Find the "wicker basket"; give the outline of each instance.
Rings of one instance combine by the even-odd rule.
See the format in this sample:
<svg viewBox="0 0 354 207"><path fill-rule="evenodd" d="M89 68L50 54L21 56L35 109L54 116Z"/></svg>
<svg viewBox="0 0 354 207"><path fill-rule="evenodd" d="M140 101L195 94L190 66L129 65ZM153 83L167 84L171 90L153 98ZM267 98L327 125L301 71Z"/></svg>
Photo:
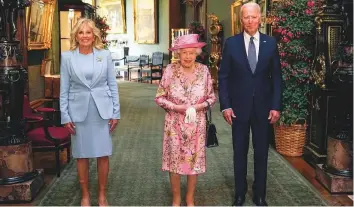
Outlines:
<svg viewBox="0 0 354 207"><path fill-rule="evenodd" d="M284 125L279 125L281 126L275 126L274 128L275 134L275 138L276 150L281 154L287 156L301 156L303 153L303 148L305 143L306 133L306 125L292 125L288 126Z"/></svg>

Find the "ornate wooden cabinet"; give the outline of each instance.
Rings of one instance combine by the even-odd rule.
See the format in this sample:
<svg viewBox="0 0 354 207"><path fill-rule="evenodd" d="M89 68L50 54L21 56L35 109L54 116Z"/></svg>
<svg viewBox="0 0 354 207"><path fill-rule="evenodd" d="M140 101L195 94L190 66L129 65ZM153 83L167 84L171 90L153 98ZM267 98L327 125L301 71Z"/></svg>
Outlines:
<svg viewBox="0 0 354 207"><path fill-rule="evenodd" d="M34 198L44 184L43 171L34 169L33 164L32 144L26 135L25 124L28 120L23 117L23 109L25 85L28 79L26 67L27 63L26 57L22 58L24 53L27 53L26 41L27 37L27 33L25 27L25 17L24 9L29 6L31 2L23 0L1 0L0 3L0 193L0 203L5 202L15 202L24 201L28 202L34 199Z"/></svg>
<svg viewBox="0 0 354 207"><path fill-rule="evenodd" d="M310 115L308 121L308 137L307 142L304 148L304 159L308 162L313 165L320 163L325 163L327 152L327 140L328 136L336 137L350 122L352 131L353 99L352 83L353 77L353 65L345 65L342 61L338 61L338 55L346 44L352 49L353 36L345 33L353 29L352 25L353 1L328 0L319 12L316 18L316 40L315 59L313 67L313 76L316 87L312 90ZM351 11L346 11L345 8L351 8Z"/></svg>
<svg viewBox="0 0 354 207"><path fill-rule="evenodd" d="M67 11L70 9L74 9L75 11L79 11L81 12L81 16L87 18L94 18L95 12L95 10L94 5L86 3L84 2L86 1L78 0L60 0L59 3L59 11Z"/></svg>
<svg viewBox="0 0 354 207"><path fill-rule="evenodd" d="M70 33L72 28L80 17L90 18L93 19L95 14L95 7L92 5L84 2L80 0L59 0L58 3L59 12L60 36L60 51L62 52L66 51L70 49ZM45 98L59 99L60 81L60 75L46 74L45 77ZM92 0L94 5L95 0Z"/></svg>

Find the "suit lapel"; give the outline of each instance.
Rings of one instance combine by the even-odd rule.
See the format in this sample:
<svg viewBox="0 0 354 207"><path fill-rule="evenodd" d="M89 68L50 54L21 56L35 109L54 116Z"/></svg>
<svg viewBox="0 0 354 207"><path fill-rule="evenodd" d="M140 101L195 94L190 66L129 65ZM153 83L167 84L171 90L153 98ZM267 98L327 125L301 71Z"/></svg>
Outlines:
<svg viewBox="0 0 354 207"><path fill-rule="evenodd" d="M262 58L264 57L264 54L267 42L266 43L265 35L261 33L260 34L259 50L258 57L258 59L255 71L256 74L257 70L261 65Z"/></svg>
<svg viewBox="0 0 354 207"><path fill-rule="evenodd" d="M246 48L245 43L243 32L241 33L240 34L241 37L239 38L240 44L242 48L241 50L242 52L241 51L244 60L246 69L250 72L252 73L252 71L249 64L247 56Z"/></svg>
<svg viewBox="0 0 354 207"><path fill-rule="evenodd" d="M100 51L95 48L93 48L94 53L93 56L94 60L93 61L93 67L94 71L91 83L91 87L92 87L96 84L99 79L99 78L101 75L103 70L102 69L103 61L104 61Z"/></svg>
<svg viewBox="0 0 354 207"><path fill-rule="evenodd" d="M76 75L82 83L88 87L89 88L90 88L84 75L82 70L82 66L81 68L79 63L78 65L79 55L79 49L77 48L74 52L73 50L73 55L71 57L71 61L73 68L74 71Z"/></svg>

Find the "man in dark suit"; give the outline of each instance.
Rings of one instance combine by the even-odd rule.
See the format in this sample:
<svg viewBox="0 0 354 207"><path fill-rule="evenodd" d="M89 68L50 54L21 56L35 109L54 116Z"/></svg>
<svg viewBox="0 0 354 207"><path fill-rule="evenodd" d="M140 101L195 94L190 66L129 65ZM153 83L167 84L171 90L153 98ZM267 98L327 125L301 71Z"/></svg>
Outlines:
<svg viewBox="0 0 354 207"><path fill-rule="evenodd" d="M278 52L276 40L273 38L258 32L261 19L261 13L259 5L255 3L246 3L241 8L241 19L244 31L226 40L222 57L221 67L219 73L219 94L221 110L225 119L232 127L232 133L234 156L235 200L233 205L240 206L244 203L247 190L247 157L249 145L249 131L252 130L252 139L254 151L254 169L253 196L253 201L256 205L263 206L268 205L265 199L266 189L267 165L269 140L268 138L270 125L276 122L280 116L281 94L281 83L280 60Z"/></svg>

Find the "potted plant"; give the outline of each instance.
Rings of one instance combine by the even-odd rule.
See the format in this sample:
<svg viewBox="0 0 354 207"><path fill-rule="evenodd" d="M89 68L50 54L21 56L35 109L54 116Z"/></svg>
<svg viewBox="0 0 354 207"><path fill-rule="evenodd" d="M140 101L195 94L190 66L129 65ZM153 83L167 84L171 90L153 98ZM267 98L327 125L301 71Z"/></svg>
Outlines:
<svg viewBox="0 0 354 207"><path fill-rule="evenodd" d="M272 23L273 35L277 38L279 51L281 62L281 67L283 82L282 105L281 117L279 122L275 127L275 138L276 148L279 153L289 156L301 156L303 153L303 147L305 143L306 125L306 119L308 115L308 107L309 103L308 96L311 90L310 81L311 83L311 67L315 37L315 23L314 21L319 2L314 0L283 0L273 2L271 11L268 17Z"/></svg>

